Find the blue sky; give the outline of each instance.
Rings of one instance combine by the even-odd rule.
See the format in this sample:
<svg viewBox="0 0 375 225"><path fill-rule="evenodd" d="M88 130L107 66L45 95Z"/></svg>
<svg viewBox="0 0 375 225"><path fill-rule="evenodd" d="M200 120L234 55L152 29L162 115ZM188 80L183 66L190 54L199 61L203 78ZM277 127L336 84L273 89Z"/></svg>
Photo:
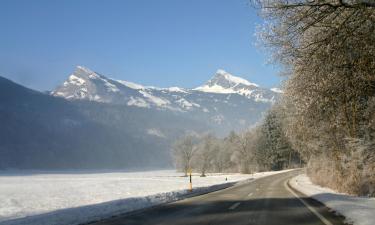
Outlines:
<svg viewBox="0 0 375 225"><path fill-rule="evenodd" d="M267 64L267 58L255 45L256 39L254 35L256 25L262 22L247 0L105 0L36 0L30 1L22 0L0 0L0 75L29 87L40 90L51 90L64 81L77 65L82 65L110 77L161 87L176 86L189 88L199 86L211 77L220 68L266 87L277 86L281 79L277 74L277 68Z"/></svg>

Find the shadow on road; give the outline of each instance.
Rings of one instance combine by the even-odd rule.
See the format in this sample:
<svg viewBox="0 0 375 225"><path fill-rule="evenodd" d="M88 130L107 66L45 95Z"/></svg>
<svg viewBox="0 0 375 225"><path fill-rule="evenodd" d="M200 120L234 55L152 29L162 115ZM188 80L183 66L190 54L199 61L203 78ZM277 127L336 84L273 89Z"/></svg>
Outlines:
<svg viewBox="0 0 375 225"><path fill-rule="evenodd" d="M291 225L324 224L312 213L296 198L251 198L251 199L239 201L220 201L196 202L183 201L160 205L128 213L117 212L116 215L99 221L99 218L90 215L85 219L94 221L87 224L104 225L118 225L171 224L176 225L191 224L228 224L232 225L239 224L260 224ZM35 216L1 222L0 225L37 224L45 218L53 218L54 222L51 224L60 224L59 218L65 218L61 215L70 215L73 217L78 213L82 218L84 212L88 209L93 210L103 208L103 205L114 206L124 200L117 200L100 204L60 210ZM313 206L320 213L334 224L343 224L343 217L334 215L322 204L310 198L302 198Z"/></svg>
<svg viewBox="0 0 375 225"><path fill-rule="evenodd" d="M259 198L240 201L214 201L207 203L177 203L166 205L118 216L113 218L95 223L95 225L116 225L125 224L129 225L154 224L172 224L176 225L197 224L228 224L232 225L239 224L260 224L291 225L324 224L296 198ZM312 205L315 209L334 224L343 224L344 218L333 213L322 204L310 198L302 198L307 202ZM239 205L232 209L234 205Z"/></svg>

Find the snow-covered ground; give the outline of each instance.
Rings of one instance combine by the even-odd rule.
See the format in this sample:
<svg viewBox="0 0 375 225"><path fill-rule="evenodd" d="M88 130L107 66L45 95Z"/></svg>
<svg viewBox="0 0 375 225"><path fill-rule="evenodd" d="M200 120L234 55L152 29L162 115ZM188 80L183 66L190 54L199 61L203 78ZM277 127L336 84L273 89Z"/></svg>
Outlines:
<svg viewBox="0 0 375 225"><path fill-rule="evenodd" d="M93 173L83 172L39 173L0 173L0 225L19 225L23 224L32 225L72 225L100 219L109 216L180 199L188 196L188 178L184 177L179 173L163 170L165 171L133 172L100 172ZM282 172L273 172L257 173L252 175L236 174L210 174L206 177L193 176L194 193L204 192L224 187L239 181L258 178Z"/></svg>
<svg viewBox="0 0 375 225"><path fill-rule="evenodd" d="M344 194L338 193L328 188L324 188L320 186L313 184L310 180L305 174L302 174L290 180L290 184L292 187L308 196L310 196L319 201L323 203L328 207L335 211L344 216L349 223L356 225L375 225L375 198L357 197Z"/></svg>

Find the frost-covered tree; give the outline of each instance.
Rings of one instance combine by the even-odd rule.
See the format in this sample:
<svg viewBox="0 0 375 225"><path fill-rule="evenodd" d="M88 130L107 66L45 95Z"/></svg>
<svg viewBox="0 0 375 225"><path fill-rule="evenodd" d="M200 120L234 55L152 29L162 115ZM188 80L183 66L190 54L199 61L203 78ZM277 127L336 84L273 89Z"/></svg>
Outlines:
<svg viewBox="0 0 375 225"><path fill-rule="evenodd" d="M233 156L232 156L235 162L237 163L238 169L241 173L251 173L255 171L256 170L255 153L255 146L256 134L253 129L245 132L241 133L236 137L235 138L233 143L234 145L234 151Z"/></svg>
<svg viewBox="0 0 375 225"><path fill-rule="evenodd" d="M233 166L232 167L231 157L232 153L231 149L224 140L217 139L215 144L213 148L214 154L214 156L212 164L212 170L215 172L220 172L218 173L225 172L233 172L235 171L231 170Z"/></svg>
<svg viewBox="0 0 375 225"><path fill-rule="evenodd" d="M372 154L374 148L368 148L374 140L374 131L370 126L372 120L369 113L375 93L375 7L374 1L358 0L260 0L256 3L261 7L261 13L266 21L259 33L266 46L273 52L273 59L284 66L284 73L289 76L285 88L285 96L284 103L286 115L283 123L286 135L293 148L298 150L304 159L308 161L309 173L315 182L346 192L359 193L359 189L350 184L356 183L357 179L352 169L347 166L347 162L357 162L355 167L360 168L363 177L363 167L370 168L375 164L374 160L364 160ZM355 159L362 157L364 162ZM355 145L352 140L356 140Z"/></svg>
<svg viewBox="0 0 375 225"><path fill-rule="evenodd" d="M286 135L283 125L284 113L279 105L276 105L267 113L262 124L256 129L257 134L258 137L256 141L256 159L259 166L263 169L268 170L272 169L277 170L290 167L295 164L299 161L299 156L297 152L292 148Z"/></svg>
<svg viewBox="0 0 375 225"><path fill-rule="evenodd" d="M203 136L202 140L201 140L197 151L195 156L195 163L200 172L202 177L203 177L207 176L205 174L210 168L213 161L214 155L215 154L214 150L215 150L216 139L213 135L209 134ZM217 155L220 152L216 152Z"/></svg>
<svg viewBox="0 0 375 225"><path fill-rule="evenodd" d="M192 135L185 135L179 139L175 142L172 149L176 167L181 170L185 173L186 177L188 173L192 168L192 161L193 157L197 150L197 142L196 138Z"/></svg>

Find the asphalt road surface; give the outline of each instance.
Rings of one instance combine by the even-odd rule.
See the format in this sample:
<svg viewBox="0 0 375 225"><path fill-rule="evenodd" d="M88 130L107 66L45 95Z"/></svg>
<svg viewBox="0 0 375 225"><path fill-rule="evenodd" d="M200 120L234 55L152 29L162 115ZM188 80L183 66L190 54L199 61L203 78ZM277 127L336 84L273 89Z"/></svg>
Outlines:
<svg viewBox="0 0 375 225"><path fill-rule="evenodd" d="M143 210L129 214L122 215L98 222L92 224L99 225L199 225L292 225L330 225L343 224L343 218L336 216L323 205L292 190L287 186L287 181L302 171L298 170L265 177L243 184L236 185L229 188L203 195Z"/></svg>

